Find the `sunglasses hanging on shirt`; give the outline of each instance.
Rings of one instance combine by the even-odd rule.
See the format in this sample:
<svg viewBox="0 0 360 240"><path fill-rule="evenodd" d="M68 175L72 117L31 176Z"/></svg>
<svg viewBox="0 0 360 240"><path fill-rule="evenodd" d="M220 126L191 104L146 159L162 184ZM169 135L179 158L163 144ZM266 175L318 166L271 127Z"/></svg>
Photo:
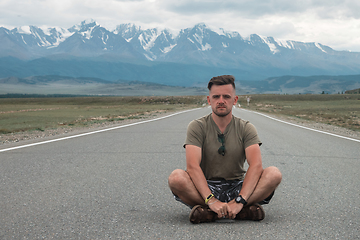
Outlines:
<svg viewBox="0 0 360 240"><path fill-rule="evenodd" d="M225 148L224 141L225 143L225 138L224 134L218 134L218 141L223 145L218 149L218 153L223 156L225 155Z"/></svg>

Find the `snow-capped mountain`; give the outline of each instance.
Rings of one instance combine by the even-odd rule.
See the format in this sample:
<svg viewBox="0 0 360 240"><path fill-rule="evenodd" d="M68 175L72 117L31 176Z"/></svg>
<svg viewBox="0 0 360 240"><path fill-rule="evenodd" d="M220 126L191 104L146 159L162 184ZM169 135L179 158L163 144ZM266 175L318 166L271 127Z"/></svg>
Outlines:
<svg viewBox="0 0 360 240"><path fill-rule="evenodd" d="M115 30L110 31L100 25L95 21L91 20L82 22L68 29L55 27L49 28L41 28L33 26L20 27L10 30L0 27L0 57L12 57L26 61L43 58L57 59L67 57L90 58L94 61L109 61L126 62L140 64L160 64L167 63L205 66L219 68L223 72L227 69L234 69L242 73L241 78L248 79L262 79L266 77L290 74L295 75L310 75L329 74L333 75L350 74L356 74L360 72L360 53L355 53L343 51L336 51L319 43L308 43L286 40L279 40L272 37L265 37L254 34L244 39L239 33L227 31L223 29L212 29L201 23L173 34L169 29L143 29L133 24L122 24L117 26ZM0 71L0 77L5 77L4 71Z"/></svg>
<svg viewBox="0 0 360 240"><path fill-rule="evenodd" d="M4 43L4 37L16 44L35 54L29 58L36 58L40 56L47 56L56 53L61 53L72 54L68 50L73 50L77 49L79 54L83 51L84 55L88 55L86 49L95 51L90 55L98 55L121 49L125 46L131 46L137 51L142 54L148 59L152 61L161 60L171 60L173 58L183 59L177 54L186 55L196 52L204 57L215 54L229 54L239 58L244 51L255 51L274 55L282 53L289 50L306 52L330 54L334 52L330 47L324 46L319 43L306 43L291 41L285 41L277 40L271 37L265 37L254 34L246 39L242 38L240 34L236 32L228 32L223 29L216 30L212 30L202 23L196 25L192 28L184 29L174 36L168 29L161 30L157 28L143 30L139 27L133 24L121 24L115 30L111 32L99 25L96 21L85 21L68 29L54 27L44 29L33 26L25 26L9 30L2 28L0 38ZM1 51L0 56L8 56L12 54ZM59 48L56 52L53 48ZM14 54L13 57L20 57ZM176 56L168 57L175 54Z"/></svg>
<svg viewBox="0 0 360 240"><path fill-rule="evenodd" d="M176 37L170 31L166 29L162 30L156 28L144 30L141 29L141 27L138 27L133 24L121 24L115 29L114 33L120 35L128 42L138 51L142 53L147 59L151 61L155 61L159 59L162 55L166 55L176 44Z"/></svg>

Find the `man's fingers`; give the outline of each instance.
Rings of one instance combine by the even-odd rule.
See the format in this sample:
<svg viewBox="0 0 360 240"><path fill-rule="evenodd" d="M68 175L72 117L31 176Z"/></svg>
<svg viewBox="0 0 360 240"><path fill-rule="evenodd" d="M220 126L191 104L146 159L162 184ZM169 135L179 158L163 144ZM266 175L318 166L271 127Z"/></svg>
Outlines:
<svg viewBox="0 0 360 240"><path fill-rule="evenodd" d="M234 218L232 213L231 210L230 206L226 203L225 203L218 201L219 202L214 202L211 206L212 210L217 213L219 219L220 218L229 218L233 219Z"/></svg>
<svg viewBox="0 0 360 240"><path fill-rule="evenodd" d="M232 214L233 216L231 209L229 205L228 204L226 205L227 217L230 219L232 219Z"/></svg>
<svg viewBox="0 0 360 240"><path fill-rule="evenodd" d="M228 214L226 205L223 205L220 209L218 215L219 218L222 218L227 216L227 214Z"/></svg>

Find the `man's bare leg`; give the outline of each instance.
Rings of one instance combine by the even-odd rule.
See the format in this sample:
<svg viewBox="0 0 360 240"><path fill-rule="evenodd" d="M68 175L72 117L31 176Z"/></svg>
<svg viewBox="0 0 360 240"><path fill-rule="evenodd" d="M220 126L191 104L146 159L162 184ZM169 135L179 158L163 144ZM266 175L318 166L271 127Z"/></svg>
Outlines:
<svg viewBox="0 0 360 240"><path fill-rule="evenodd" d="M265 168L253 193L247 201L249 205L260 202L270 196L271 194L276 188L280 183L282 179L282 175L278 168L274 167L267 167L269 168Z"/></svg>
<svg viewBox="0 0 360 240"><path fill-rule="evenodd" d="M168 179L168 183L170 188L172 192L176 195L185 203L191 206L200 205L204 205L204 201L199 193L196 188L187 172L181 169L175 169L170 175Z"/></svg>
<svg viewBox="0 0 360 240"><path fill-rule="evenodd" d="M170 175L168 180L169 186L172 192L176 195L185 203L191 206L200 205L204 205L204 201L199 193L196 188L187 172L181 169L175 169ZM249 205L260 202L268 197L276 188L280 184L282 177L281 173L278 168L274 167L269 167L264 169L262 174L256 187L253 193L247 201Z"/></svg>

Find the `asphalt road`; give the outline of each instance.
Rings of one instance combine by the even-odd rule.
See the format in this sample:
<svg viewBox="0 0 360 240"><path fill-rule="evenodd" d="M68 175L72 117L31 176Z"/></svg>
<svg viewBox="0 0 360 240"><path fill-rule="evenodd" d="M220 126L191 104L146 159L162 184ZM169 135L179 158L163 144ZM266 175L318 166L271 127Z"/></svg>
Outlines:
<svg viewBox="0 0 360 240"><path fill-rule="evenodd" d="M0 146L0 239L306 239L360 239L360 233L360 161L360 143L304 129L279 122L254 113L238 109L234 109L234 115L251 121L257 128L263 144L261 148L264 167L275 165L283 172L283 180L270 204L264 207L267 216L262 222L240 221L227 221L194 225L189 222L188 217L190 209L174 200L167 184L167 178L173 169L185 167L185 153L182 146L185 138L186 128L189 122L210 112L209 107L179 114L159 120L70 139L5 151L10 145Z"/></svg>

